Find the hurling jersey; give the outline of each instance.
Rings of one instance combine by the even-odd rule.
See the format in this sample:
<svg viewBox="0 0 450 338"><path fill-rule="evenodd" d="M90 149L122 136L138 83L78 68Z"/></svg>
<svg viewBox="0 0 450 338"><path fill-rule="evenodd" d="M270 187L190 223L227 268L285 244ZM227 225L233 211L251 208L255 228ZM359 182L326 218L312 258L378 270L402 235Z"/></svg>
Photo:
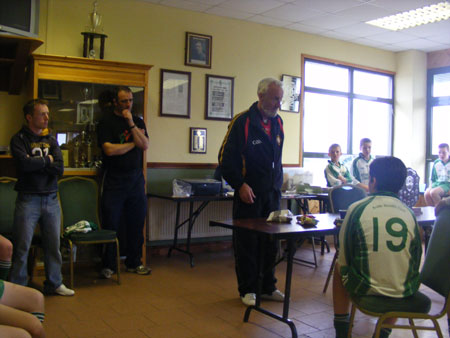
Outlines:
<svg viewBox="0 0 450 338"><path fill-rule="evenodd" d="M348 210L339 234L340 251L338 261L341 267L340 271L345 288L353 295L380 295L399 298L409 296L415 293L419 286L419 268L422 251L421 241L418 225L414 213L393 194L388 192L377 192L351 205Z"/></svg>

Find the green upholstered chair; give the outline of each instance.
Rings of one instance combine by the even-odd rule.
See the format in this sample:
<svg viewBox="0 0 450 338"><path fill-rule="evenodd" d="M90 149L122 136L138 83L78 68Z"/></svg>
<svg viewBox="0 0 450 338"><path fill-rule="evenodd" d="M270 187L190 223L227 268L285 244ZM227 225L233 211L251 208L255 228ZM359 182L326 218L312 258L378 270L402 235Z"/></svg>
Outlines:
<svg viewBox="0 0 450 338"><path fill-rule="evenodd" d="M444 337L437 320L445 315L450 308L449 300L450 290L450 271L449 267L450 247L450 208L445 208L437 217L428 247L424 263L420 275L420 279L422 284L427 286L445 299L444 304L441 310L433 315L429 313L431 302L429 298L419 292L412 296L406 299L394 300L390 298L387 300L382 297L368 296L356 298L352 296L352 312L351 310L349 337L351 337L351 329L353 324L356 308L368 315L379 317L377 323L374 336L379 337L381 328L404 329L412 330L414 337L417 338L417 330L427 330L436 331L438 337ZM389 318L403 318L408 319L409 325L403 324L385 324L384 321ZM427 319L432 321L433 326L421 325L416 325L413 319Z"/></svg>
<svg viewBox="0 0 450 338"><path fill-rule="evenodd" d="M13 239L12 238L15 204L17 193L14 189L17 179L9 177L0 177L0 234L1 234L9 239Z"/></svg>
<svg viewBox="0 0 450 338"><path fill-rule="evenodd" d="M119 243L115 231L102 229L98 215L99 209L99 196L98 185L96 181L92 179L83 177L70 177L59 180L58 185L58 196L61 207L61 233L63 243L67 243L70 251L70 285L73 289L73 281L74 271L73 267L74 259L73 244L78 245L85 245L115 243L117 250L117 283L120 284L120 264ZM79 222L83 220L97 224L100 229L86 233L72 233L66 236L63 236L65 228Z"/></svg>
<svg viewBox="0 0 450 338"><path fill-rule="evenodd" d="M331 213L339 213L339 210L345 210L353 203L366 197L367 195L366 191L360 187L348 184L342 184L344 185L336 186L329 190L329 204L331 209ZM324 286L323 293L326 293L327 289L333 273L334 268L339 252L338 245L336 245L336 251L332 261L328 275ZM335 237L335 243L339 243L336 235Z"/></svg>
<svg viewBox="0 0 450 338"><path fill-rule="evenodd" d="M10 177L0 177L0 234L12 241L13 233L14 214L16 198L17 198L17 192L13 189L18 179ZM41 238L37 229L33 237L28 256L27 270L30 282L32 279L38 250L41 245Z"/></svg>

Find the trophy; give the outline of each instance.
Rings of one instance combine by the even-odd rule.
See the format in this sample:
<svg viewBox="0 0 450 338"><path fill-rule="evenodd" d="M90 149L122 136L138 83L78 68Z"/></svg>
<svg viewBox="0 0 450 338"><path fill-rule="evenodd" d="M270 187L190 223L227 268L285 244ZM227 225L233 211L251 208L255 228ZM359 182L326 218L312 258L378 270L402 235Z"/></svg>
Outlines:
<svg viewBox="0 0 450 338"><path fill-rule="evenodd" d="M89 18L91 26L90 28L91 32L96 33L97 27L98 29L101 24L102 17L97 11L97 5L98 7L97 1L94 1L93 5L94 7L93 12L89 14Z"/></svg>

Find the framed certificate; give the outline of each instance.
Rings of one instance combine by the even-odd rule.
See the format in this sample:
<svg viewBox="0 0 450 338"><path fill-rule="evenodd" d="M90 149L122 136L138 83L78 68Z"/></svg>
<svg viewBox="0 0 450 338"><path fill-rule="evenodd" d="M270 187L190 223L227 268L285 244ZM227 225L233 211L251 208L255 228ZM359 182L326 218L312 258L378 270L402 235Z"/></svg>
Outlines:
<svg viewBox="0 0 450 338"><path fill-rule="evenodd" d="M205 119L230 121L233 117L234 89L234 78L232 77L219 76L207 74L206 77L206 92L205 115Z"/></svg>
<svg viewBox="0 0 450 338"><path fill-rule="evenodd" d="M165 116L186 118L190 118L190 102L191 80L191 73L164 69L161 69L160 98L160 116Z"/></svg>
<svg viewBox="0 0 450 338"><path fill-rule="evenodd" d="M301 78L299 77L282 74L282 78L283 88L283 92L284 92L280 110L282 111L298 113L299 112L300 104L301 82Z"/></svg>
<svg viewBox="0 0 450 338"><path fill-rule="evenodd" d="M190 153L206 154L207 150L207 129L205 128L201 128L191 127L190 130Z"/></svg>

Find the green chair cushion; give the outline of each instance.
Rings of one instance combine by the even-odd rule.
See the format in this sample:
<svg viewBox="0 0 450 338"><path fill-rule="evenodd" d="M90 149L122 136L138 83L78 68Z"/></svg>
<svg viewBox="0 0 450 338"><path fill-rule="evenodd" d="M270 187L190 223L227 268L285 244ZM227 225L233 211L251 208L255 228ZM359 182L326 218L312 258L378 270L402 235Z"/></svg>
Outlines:
<svg viewBox="0 0 450 338"><path fill-rule="evenodd" d="M360 308L374 313L401 312L428 313L431 307L431 300L421 292L417 291L414 295L404 298L395 298L383 296L352 296L352 301Z"/></svg>
<svg viewBox="0 0 450 338"><path fill-rule="evenodd" d="M99 230L86 233L74 233L67 236L65 237L71 240L73 242L93 242L97 241L114 240L116 237L116 232L112 230L108 230L103 229Z"/></svg>

